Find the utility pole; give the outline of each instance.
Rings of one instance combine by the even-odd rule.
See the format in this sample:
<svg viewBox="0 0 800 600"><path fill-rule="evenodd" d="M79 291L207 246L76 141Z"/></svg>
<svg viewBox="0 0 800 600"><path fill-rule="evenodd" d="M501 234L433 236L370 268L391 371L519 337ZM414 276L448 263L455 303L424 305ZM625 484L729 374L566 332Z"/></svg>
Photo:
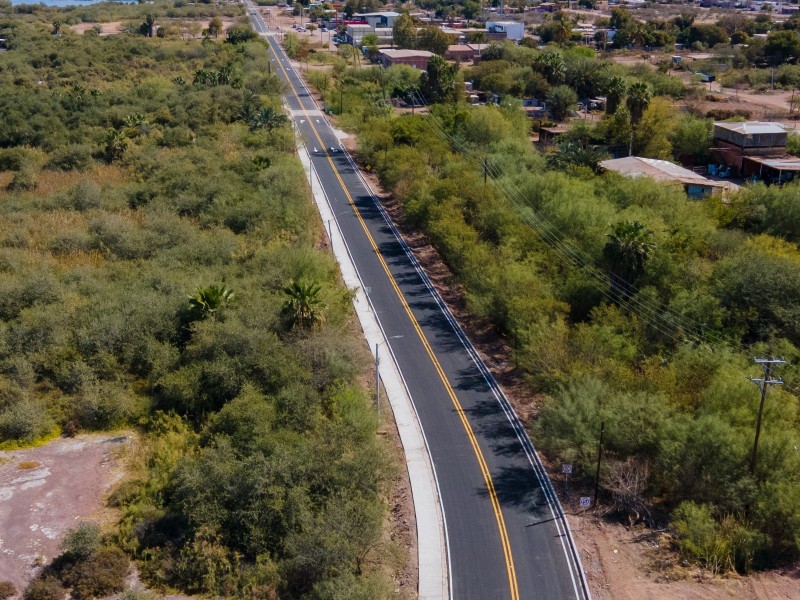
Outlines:
<svg viewBox="0 0 800 600"><path fill-rule="evenodd" d="M750 466L751 473L755 473L757 461L757 453L765 401L769 385L783 385L782 378L773 379L773 375L775 366L785 364L785 360L771 357L769 358L754 358L754 361L762 367L764 371L764 378L748 378L758 386L761 392L760 404L757 419L756 430Z"/></svg>
<svg viewBox="0 0 800 600"><path fill-rule="evenodd" d="M598 447L598 454L596 470L594 494L593 507L597 507L598 496L599 492L599 481L600 471L602 456L603 447L604 427L604 420L601 424L599 440Z"/></svg>

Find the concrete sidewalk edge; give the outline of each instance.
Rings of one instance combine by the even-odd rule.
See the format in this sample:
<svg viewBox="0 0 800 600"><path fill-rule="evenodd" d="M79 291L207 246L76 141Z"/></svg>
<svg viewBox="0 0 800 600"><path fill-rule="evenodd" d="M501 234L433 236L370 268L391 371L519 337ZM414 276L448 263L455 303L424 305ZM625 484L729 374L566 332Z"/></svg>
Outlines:
<svg viewBox="0 0 800 600"><path fill-rule="evenodd" d="M348 248L311 162L307 149L298 141L298 154L313 191L313 198L331 239L333 253L340 267L345 286L354 291L354 307L374 359L377 344L380 350L379 374L392 409L405 455L416 518L419 582L418 591L420 600L445 600L450 599L449 572L446 525L435 471L415 407L384 332L371 306ZM391 360L387 360L387 348Z"/></svg>

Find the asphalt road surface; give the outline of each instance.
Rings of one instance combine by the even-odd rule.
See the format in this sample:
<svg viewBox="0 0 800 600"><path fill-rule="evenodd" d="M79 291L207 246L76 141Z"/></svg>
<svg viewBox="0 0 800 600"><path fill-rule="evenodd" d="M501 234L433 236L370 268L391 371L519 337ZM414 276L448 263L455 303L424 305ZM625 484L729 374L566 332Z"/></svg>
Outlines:
<svg viewBox="0 0 800 600"><path fill-rule="evenodd" d="M561 509L523 428L474 350L442 303L375 198L371 194L329 124L274 37L269 36L272 70L287 81L286 100L296 128L305 144L370 299L410 391L426 437L439 484L444 513L450 566L451 597L460 600L555 600L588 598L587 588ZM251 20L258 33L272 33L251 7Z"/></svg>

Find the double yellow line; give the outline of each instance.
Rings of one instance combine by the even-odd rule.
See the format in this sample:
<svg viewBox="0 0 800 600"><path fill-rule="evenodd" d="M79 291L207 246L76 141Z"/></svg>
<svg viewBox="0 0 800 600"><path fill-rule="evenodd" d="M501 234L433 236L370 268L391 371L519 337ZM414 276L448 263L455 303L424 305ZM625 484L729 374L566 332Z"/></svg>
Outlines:
<svg viewBox="0 0 800 600"><path fill-rule="evenodd" d="M473 430L455 393L417 320L413 314L403 294L391 273L380 251L330 156L321 137L282 64L279 56L271 45L269 45L287 81L299 103L340 185L383 269L421 341L441 380L453 404L465 430L477 459L486 484L499 530L508 576L512 600L519 600L519 592L511 547L500 504L490 472Z"/></svg>

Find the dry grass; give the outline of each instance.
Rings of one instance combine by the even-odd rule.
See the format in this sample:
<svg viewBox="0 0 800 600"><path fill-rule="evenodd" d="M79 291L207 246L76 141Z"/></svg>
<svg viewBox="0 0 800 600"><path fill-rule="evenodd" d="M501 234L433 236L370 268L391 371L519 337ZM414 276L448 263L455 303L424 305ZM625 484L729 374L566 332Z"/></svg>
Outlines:
<svg viewBox="0 0 800 600"><path fill-rule="evenodd" d="M22 470L26 470L33 469L40 467L42 465L38 461L32 460L24 461L18 464L18 469Z"/></svg>

